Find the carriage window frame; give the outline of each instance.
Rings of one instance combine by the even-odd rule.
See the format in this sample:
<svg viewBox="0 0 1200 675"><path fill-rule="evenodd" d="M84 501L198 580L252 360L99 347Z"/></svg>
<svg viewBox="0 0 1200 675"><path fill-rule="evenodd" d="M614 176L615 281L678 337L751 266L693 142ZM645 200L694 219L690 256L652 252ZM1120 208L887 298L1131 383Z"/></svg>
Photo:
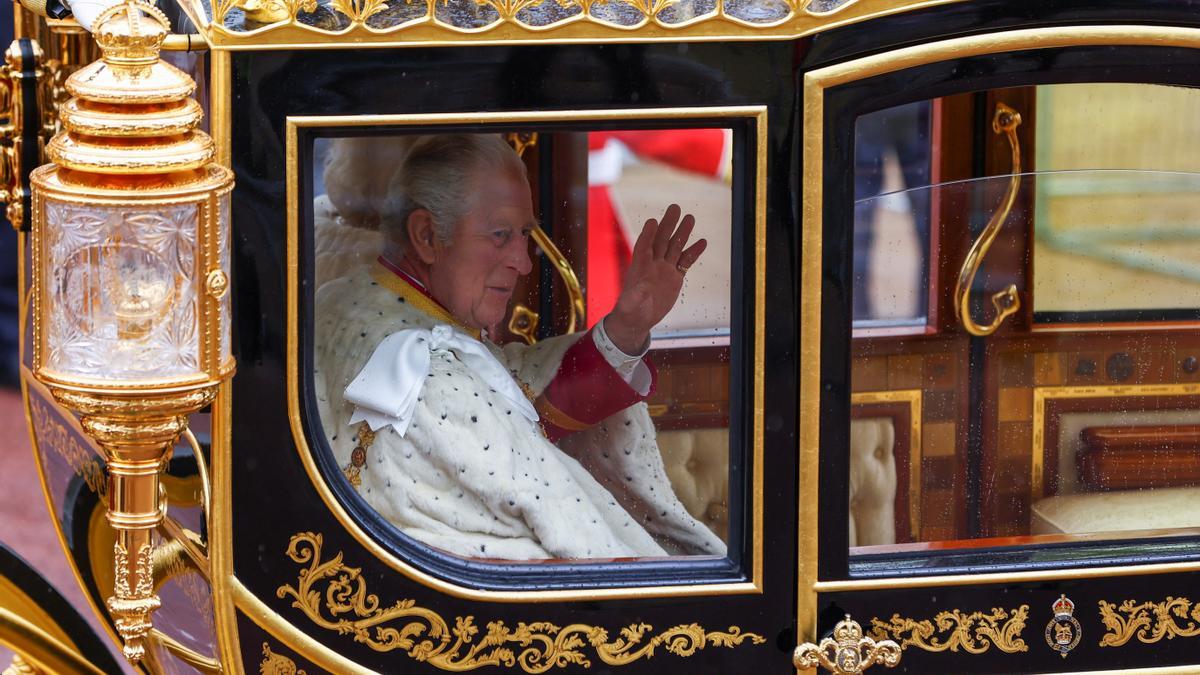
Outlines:
<svg viewBox="0 0 1200 675"><path fill-rule="evenodd" d="M762 590L764 537L762 505L764 325L767 152L766 106L726 106L720 107L547 112L344 116L291 116L287 117L288 407L294 441L306 472L327 508L351 534L389 566L428 585L462 593L497 591L508 597L545 598L547 593L587 592L589 597L625 597L631 591L641 597L756 593ZM393 133L501 133L517 131L597 131L609 129L678 129L717 127L732 129L730 329L730 425L729 505L738 509L731 516L726 557L684 556L643 560L519 561L479 561L442 552L399 532L348 486L320 429L312 377L313 357L313 141L319 137L372 136Z"/></svg>
<svg viewBox="0 0 1200 675"><path fill-rule="evenodd" d="M1130 81L1200 87L1200 77L1176 69L1165 73L1145 65L1187 54L1189 48L1128 35L1057 40L1052 46L1037 47L1034 41L1015 34L1008 43L1000 39L971 50L945 45L972 40L964 38L929 47L927 59L918 55L926 47L912 47L904 54L881 54L829 66L805 74L804 243L803 268L817 267L800 291L812 307L801 320L819 317L819 334L802 329L802 342L817 342L821 361L819 376L802 379L801 398L816 395L820 404L811 411L802 406L801 470L819 470L819 479L802 483L801 502L821 505L808 522L816 528L822 547L809 563L817 569L817 590L873 589L892 583L935 585L950 583L986 583L989 577L1006 578L1025 573L1044 578L1065 578L1082 572L1136 574L1148 564L1169 569L1200 569L1200 536L1186 533L1160 538L1105 539L943 551L850 555L847 530L848 504L850 391L849 368L852 328L849 292L852 249L853 158L854 136L858 116L890 107L949 95L1008 87L1085 81L1094 82ZM1107 27L1080 27L1084 36L1107 33ZM1161 50L1157 59L1136 57L1137 50ZM804 437L806 412L814 427L809 441Z"/></svg>

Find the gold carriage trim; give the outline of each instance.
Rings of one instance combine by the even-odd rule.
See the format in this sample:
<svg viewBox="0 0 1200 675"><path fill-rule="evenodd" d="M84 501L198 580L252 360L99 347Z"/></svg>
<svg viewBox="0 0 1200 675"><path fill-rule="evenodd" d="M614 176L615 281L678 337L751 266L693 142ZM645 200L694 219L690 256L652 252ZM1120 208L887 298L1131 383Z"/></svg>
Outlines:
<svg viewBox="0 0 1200 675"><path fill-rule="evenodd" d="M281 585L276 592L278 598L292 598L292 605L323 629L346 635L378 652L402 651L413 659L447 671L465 671L488 666L520 667L526 673L541 673L570 665L591 667L591 661L582 649L589 644L603 663L615 667L653 656L659 646L676 656L687 657L708 646L732 648L747 640L754 644L766 643L765 637L731 626L725 631L709 631L697 624L682 624L654 634L652 625L637 622L620 629L619 636L611 640L607 629L582 623L561 627L549 622L520 622L513 628L498 620L487 623L482 636L473 616L455 616L453 627L434 610L418 606L414 600L405 599L383 608L377 595L369 594L360 569L344 565L342 552L322 561L323 535L304 531L291 537L287 552L289 558L308 567L300 570L297 586Z"/></svg>
<svg viewBox="0 0 1200 675"><path fill-rule="evenodd" d="M306 675L305 671L299 668L293 660L281 654L274 653L271 649L269 643L264 642L262 646L263 659L260 665L259 671L261 675Z"/></svg>
<svg viewBox="0 0 1200 675"><path fill-rule="evenodd" d="M211 0L181 0L181 4L212 47L233 49L316 48L369 45L408 46L496 43L787 39L888 14L900 13L963 0Z"/></svg>
<svg viewBox="0 0 1200 675"><path fill-rule="evenodd" d="M1164 602L1139 602L1128 598L1119 606L1102 600L1098 603L1101 620L1108 630L1099 641L1100 647L1120 647L1135 637L1142 643L1153 644L1163 639L1200 636L1200 603L1194 603L1187 598L1168 596Z"/></svg>
<svg viewBox="0 0 1200 675"><path fill-rule="evenodd" d="M956 609L938 613L932 621L902 618L896 613L886 622L878 618L872 618L872 636L875 640L892 639L899 643L903 650L911 646L930 652L957 651L961 650L971 654L983 654L993 646L1005 653L1027 652L1030 648L1021 637L1029 612L1029 605L1023 605L1011 611L995 607L989 612L976 611L968 614Z"/></svg>

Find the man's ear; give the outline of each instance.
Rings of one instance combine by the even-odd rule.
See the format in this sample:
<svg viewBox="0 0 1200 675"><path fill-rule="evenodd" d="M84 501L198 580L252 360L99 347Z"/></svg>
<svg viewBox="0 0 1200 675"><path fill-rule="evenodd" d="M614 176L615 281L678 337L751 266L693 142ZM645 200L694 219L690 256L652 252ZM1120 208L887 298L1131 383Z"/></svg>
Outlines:
<svg viewBox="0 0 1200 675"><path fill-rule="evenodd" d="M436 237L435 227L431 212L423 208L414 209L409 215L406 224L409 249L415 257L425 264L430 265L434 263L436 259L435 241Z"/></svg>

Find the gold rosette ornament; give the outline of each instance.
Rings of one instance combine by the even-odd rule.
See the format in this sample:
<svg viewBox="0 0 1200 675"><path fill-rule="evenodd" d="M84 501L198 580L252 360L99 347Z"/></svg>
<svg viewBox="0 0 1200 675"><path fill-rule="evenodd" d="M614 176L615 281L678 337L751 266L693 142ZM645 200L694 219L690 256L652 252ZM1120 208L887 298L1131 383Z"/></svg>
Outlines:
<svg viewBox="0 0 1200 675"><path fill-rule="evenodd" d="M209 404L220 384L235 370L230 346L229 251L229 195L234 183L231 171L213 164L214 142L197 128L204 113L191 97L196 85L188 75L158 59L170 22L150 4L132 1L109 8L96 19L93 32L104 57L72 74L64 86L73 97L62 107L63 132L54 137L46 151L53 163L32 172L34 373L61 404L79 414L82 427L101 447L107 464L107 520L116 532L113 594L107 602L129 661L140 661L159 601L154 592L151 533L164 517L166 505L159 479L171 449L187 426L187 416Z"/></svg>

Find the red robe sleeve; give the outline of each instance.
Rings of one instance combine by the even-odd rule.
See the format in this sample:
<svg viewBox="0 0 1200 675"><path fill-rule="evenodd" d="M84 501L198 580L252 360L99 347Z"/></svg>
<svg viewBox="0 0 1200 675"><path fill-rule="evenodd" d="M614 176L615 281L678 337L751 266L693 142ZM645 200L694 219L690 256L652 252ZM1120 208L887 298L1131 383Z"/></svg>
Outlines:
<svg viewBox="0 0 1200 675"><path fill-rule="evenodd" d="M614 414L648 398L654 392L657 382L657 373L652 363L643 359L651 373L651 386L645 396L638 394L604 358L597 348L590 331L566 351L556 375L534 403L547 437L552 443L572 433L589 428Z"/></svg>

